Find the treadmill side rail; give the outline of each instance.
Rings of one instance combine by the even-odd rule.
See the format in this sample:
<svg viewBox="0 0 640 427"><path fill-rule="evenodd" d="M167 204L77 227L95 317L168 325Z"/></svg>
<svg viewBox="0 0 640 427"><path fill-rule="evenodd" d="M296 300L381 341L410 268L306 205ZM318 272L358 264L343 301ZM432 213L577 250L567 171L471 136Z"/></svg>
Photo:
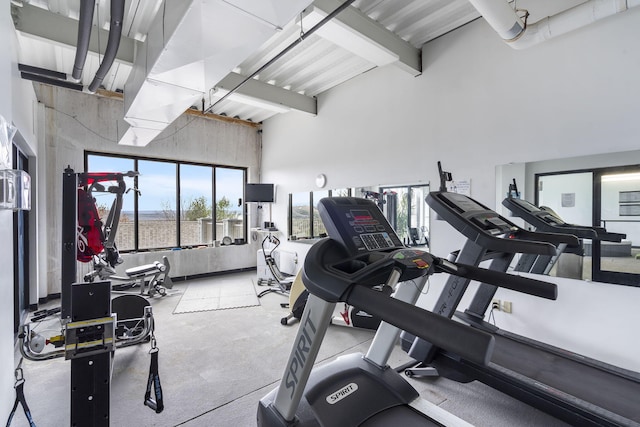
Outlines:
<svg viewBox="0 0 640 427"><path fill-rule="evenodd" d="M280 385L273 405L286 422L293 421L302 396L325 334L328 327L336 304L327 302L314 295L310 294L306 304L297 334L294 340L294 345L284 371L283 380Z"/></svg>

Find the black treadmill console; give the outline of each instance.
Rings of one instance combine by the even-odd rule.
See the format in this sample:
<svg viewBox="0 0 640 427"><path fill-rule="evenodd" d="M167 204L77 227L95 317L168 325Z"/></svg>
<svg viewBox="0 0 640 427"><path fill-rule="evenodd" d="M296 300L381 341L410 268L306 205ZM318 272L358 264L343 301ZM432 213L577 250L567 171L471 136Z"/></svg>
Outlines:
<svg viewBox="0 0 640 427"><path fill-rule="evenodd" d="M533 226L538 230L548 232L573 234L579 238L584 239L600 240L604 241L619 242L626 238L626 234L609 232L602 227L577 225L564 222L559 215L549 208L539 207L529 202L519 199L507 198L501 203L506 207L516 216L521 218Z"/></svg>
<svg viewBox="0 0 640 427"><path fill-rule="evenodd" d="M318 203L318 209L322 220L327 230L329 237L340 242L347 250L350 256L372 252L392 250L405 247L380 210L372 200L360 198L333 197L321 199Z"/></svg>
<svg viewBox="0 0 640 427"><path fill-rule="evenodd" d="M528 218L535 217L547 224L553 226L561 226L568 225L556 215L550 211L544 210L525 200L513 198L510 198L503 200L503 205L511 210L514 215L521 217L526 220ZM531 224L535 226L537 224Z"/></svg>
<svg viewBox="0 0 640 427"><path fill-rule="evenodd" d="M446 204L457 213L487 233L495 236L507 234L518 231L518 227L495 212L471 198L459 193L444 192L440 192L436 197ZM446 219L448 215L444 215L436 210L436 208L429 203L434 210Z"/></svg>

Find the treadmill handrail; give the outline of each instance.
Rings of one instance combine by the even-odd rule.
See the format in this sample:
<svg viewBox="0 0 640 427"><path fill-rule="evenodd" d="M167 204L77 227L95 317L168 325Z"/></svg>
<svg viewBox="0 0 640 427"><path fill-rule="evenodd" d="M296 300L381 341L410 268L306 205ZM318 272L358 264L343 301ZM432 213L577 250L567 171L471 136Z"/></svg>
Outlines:
<svg viewBox="0 0 640 427"><path fill-rule="evenodd" d="M346 301L350 305L361 307L369 313L400 329L404 330L431 342L466 359L482 365L487 365L491 359L493 352L495 338L490 334L468 326L399 300L390 297L382 293L363 286L354 286Z"/></svg>
<svg viewBox="0 0 640 427"><path fill-rule="evenodd" d="M583 239L600 240L614 242L620 242L626 238L626 234L620 233L608 232L602 227L578 225L565 222L550 212L539 207L529 202L511 198L506 198L502 201L502 205L509 209L514 215L521 218L533 226L542 231L571 234ZM526 208L520 204L525 202L529 209Z"/></svg>
<svg viewBox="0 0 640 427"><path fill-rule="evenodd" d="M574 248L581 247L579 236L566 232L558 231L560 232L536 231L521 229L518 233L518 238L523 238L523 240L530 240L550 243L556 246L561 244L565 244L569 247Z"/></svg>
<svg viewBox="0 0 640 427"><path fill-rule="evenodd" d="M477 363L487 363L490 359L493 343L485 336L476 334L476 330L463 328L450 319L369 289L375 285L383 283L396 271L399 281L405 281L439 272L443 272L517 290L550 299L556 299L557 289L555 284L505 273L447 261L420 250L406 248L389 251L378 251L349 258L345 256L346 248L339 242L330 238L326 238L313 245L305 259L302 276L303 282L310 293L329 302L344 302L361 308L370 314L380 317L384 321Z"/></svg>
<svg viewBox="0 0 640 427"><path fill-rule="evenodd" d="M345 247L337 240L326 238L314 244L306 255L302 276L303 282L310 293L328 302L344 302L361 308L371 314L400 329L407 330L424 339L439 343L442 347L456 352L477 363L487 364L491 358L494 338L489 334L459 323L408 303L396 299L384 293L369 289L373 286L385 282L394 272L398 272L398 281L410 280L433 273L435 264L431 255L427 252L407 248L395 250L390 252L380 251L350 258L346 257ZM353 272L344 266L354 268Z"/></svg>
<svg viewBox="0 0 640 427"><path fill-rule="evenodd" d="M506 273L481 268L469 265L456 263L442 259L433 259L436 263L436 270L441 271L455 275L465 277L481 282L495 285L501 287L551 300L557 300L557 286L556 284L516 275L508 274L508 280L505 280Z"/></svg>

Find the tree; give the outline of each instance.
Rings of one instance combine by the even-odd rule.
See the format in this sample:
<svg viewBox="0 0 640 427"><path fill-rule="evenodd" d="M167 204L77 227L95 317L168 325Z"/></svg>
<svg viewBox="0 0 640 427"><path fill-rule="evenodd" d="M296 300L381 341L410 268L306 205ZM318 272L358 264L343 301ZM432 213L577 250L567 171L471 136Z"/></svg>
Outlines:
<svg viewBox="0 0 640 427"><path fill-rule="evenodd" d="M204 195L187 200L182 200L181 205L181 211L180 220L193 221L203 218L211 218L212 207L207 205L207 199ZM216 204L216 220L233 219L238 215L230 209L231 203L226 197L222 197ZM175 212L171 207L171 203L167 201L161 202L163 216L165 220L175 220Z"/></svg>
<svg viewBox="0 0 640 427"><path fill-rule="evenodd" d="M175 221L176 217L175 211L172 207L170 201L162 201L161 204L162 215L164 220L170 220Z"/></svg>
<svg viewBox="0 0 640 427"><path fill-rule="evenodd" d="M402 193L400 197L396 221L396 231L400 238L404 239L408 234L408 193Z"/></svg>
<svg viewBox="0 0 640 427"><path fill-rule="evenodd" d="M187 208L182 210L182 220L193 221L203 218L211 217L211 207L207 205L207 200L205 196L198 196L200 197L190 199L189 204Z"/></svg>
<svg viewBox="0 0 640 427"><path fill-rule="evenodd" d="M216 204L216 219L217 221L234 218L236 217L235 213L231 212L229 208L231 204L229 200L224 195Z"/></svg>
<svg viewBox="0 0 640 427"><path fill-rule="evenodd" d="M96 202L96 208L100 219L103 219L107 217L109 213L110 209L110 207L103 203L100 203Z"/></svg>
<svg viewBox="0 0 640 427"><path fill-rule="evenodd" d="M195 221L201 218L211 218L211 207L207 205L207 198L204 196L199 196L194 199L192 196L189 200L182 199L180 205L180 219L187 221ZM162 201L161 203L162 215L164 219L173 221L176 219L176 215L175 211L172 207L170 201Z"/></svg>

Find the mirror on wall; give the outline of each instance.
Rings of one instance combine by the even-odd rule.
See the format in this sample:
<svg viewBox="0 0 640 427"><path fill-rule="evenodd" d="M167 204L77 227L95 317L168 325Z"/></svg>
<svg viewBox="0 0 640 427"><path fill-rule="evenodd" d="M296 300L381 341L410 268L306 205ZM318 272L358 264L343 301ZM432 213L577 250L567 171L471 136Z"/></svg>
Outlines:
<svg viewBox="0 0 640 427"><path fill-rule="evenodd" d="M640 219L640 167L622 167L600 168L589 172L542 174L536 176L537 186L536 197L540 206L547 206L557 212L564 221L569 223L592 225L607 231L601 239L583 240L583 254L582 279L604 282L634 285L640 284Z"/></svg>
<svg viewBox="0 0 640 427"><path fill-rule="evenodd" d="M291 193L289 197L288 224L289 240L306 241L326 236L326 230L321 220L316 207L319 200L324 197L344 197L349 196L366 198L375 201L399 236L407 246L429 246L429 208L424 199L429 191L429 184L422 183L417 185L358 187L306 192Z"/></svg>
<svg viewBox="0 0 640 427"><path fill-rule="evenodd" d="M429 185L420 184L416 185L381 187L381 191L386 197L386 202L384 205L383 212L396 231L398 235L405 244L411 246L429 246L429 208L425 201L426 196L429 192Z"/></svg>
<svg viewBox="0 0 640 427"><path fill-rule="evenodd" d="M627 152L530 163L515 165L506 165L497 168L497 193L502 195L497 204L505 197L506 185L512 175L518 177L518 187L524 190L521 197L537 206L554 214L564 223L590 227L597 231L597 238L581 238L582 251L578 254L564 253L549 274L561 277L568 277L605 283L640 286L640 164L629 164L629 159L640 158L640 152ZM523 224L531 228L531 224Z"/></svg>

